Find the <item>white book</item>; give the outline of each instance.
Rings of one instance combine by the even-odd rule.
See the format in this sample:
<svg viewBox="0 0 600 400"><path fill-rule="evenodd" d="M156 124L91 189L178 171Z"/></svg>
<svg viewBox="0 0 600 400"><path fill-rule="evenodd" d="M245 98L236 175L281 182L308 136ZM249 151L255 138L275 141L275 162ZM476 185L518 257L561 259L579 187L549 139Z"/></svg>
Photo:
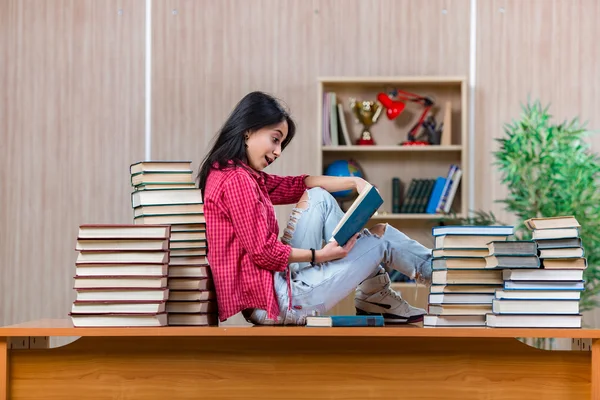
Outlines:
<svg viewBox="0 0 600 400"><path fill-rule="evenodd" d="M506 269L502 270L504 280L521 281L579 281L583 280L583 270L577 270L573 269L569 270L547 269L541 269Z"/></svg>
<svg viewBox="0 0 600 400"><path fill-rule="evenodd" d="M423 324L425 327L430 326L436 327L451 326L457 327L464 326L485 326L485 315L425 315L424 317Z"/></svg>
<svg viewBox="0 0 600 400"><path fill-rule="evenodd" d="M496 314L579 314L579 300L533 300L511 299L494 299L492 305L492 311Z"/></svg>
<svg viewBox="0 0 600 400"><path fill-rule="evenodd" d="M161 314L151 315L138 314L140 315L130 314L96 315L76 314L71 315L72 320L74 327L148 327L167 326L167 316L166 312Z"/></svg>
<svg viewBox="0 0 600 400"><path fill-rule="evenodd" d="M580 315L506 315L486 314L486 325L490 327L503 328L581 328L582 316Z"/></svg>
<svg viewBox="0 0 600 400"><path fill-rule="evenodd" d="M167 204L175 205L176 204L194 204L203 203L201 191L200 189L172 189L168 190L135 191L131 195L133 209L140 206L145 206Z"/></svg>

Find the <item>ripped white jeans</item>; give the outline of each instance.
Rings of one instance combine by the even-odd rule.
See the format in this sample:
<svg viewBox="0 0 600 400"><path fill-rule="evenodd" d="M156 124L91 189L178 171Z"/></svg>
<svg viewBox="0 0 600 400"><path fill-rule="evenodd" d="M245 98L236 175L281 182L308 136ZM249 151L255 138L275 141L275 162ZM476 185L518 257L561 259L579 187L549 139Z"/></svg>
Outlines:
<svg viewBox="0 0 600 400"><path fill-rule="evenodd" d="M305 325L306 316L321 315L354 291L361 282L377 273L383 268L397 270L410 277L414 277L417 273L426 280L431 278L431 250L422 245L391 226L387 225L384 233L380 238L366 229L362 230L355 245L345 258L318 264L312 266L307 262L290 264L288 272L275 273L274 284L280 310L280 314L277 321L266 319L266 311L258 309L247 310L244 314L249 321L255 324L270 325L274 324ZM308 207L293 209L282 240L294 248L311 249L320 249L331 236L333 230L344 214L330 193L320 188L313 188L308 191ZM288 310L289 296L286 278L286 273L290 273L291 285L292 308Z"/></svg>

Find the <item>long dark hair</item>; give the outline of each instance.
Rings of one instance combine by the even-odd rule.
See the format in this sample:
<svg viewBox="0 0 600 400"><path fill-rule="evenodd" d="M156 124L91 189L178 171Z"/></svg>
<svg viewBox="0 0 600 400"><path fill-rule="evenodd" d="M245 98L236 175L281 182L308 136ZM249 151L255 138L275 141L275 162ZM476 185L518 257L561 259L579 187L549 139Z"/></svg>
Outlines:
<svg viewBox="0 0 600 400"><path fill-rule="evenodd" d="M254 132L262 128L274 125L287 120L288 134L282 144L282 151L288 145L294 136L296 128L295 124L289 114L274 97L263 92L255 91L244 96L235 107L217 134L215 143L202 162L198 175L199 188L204 192L208 176L214 164L218 163L218 169L222 169L228 166L228 162L232 160L235 165L248 162L245 144L245 134Z"/></svg>

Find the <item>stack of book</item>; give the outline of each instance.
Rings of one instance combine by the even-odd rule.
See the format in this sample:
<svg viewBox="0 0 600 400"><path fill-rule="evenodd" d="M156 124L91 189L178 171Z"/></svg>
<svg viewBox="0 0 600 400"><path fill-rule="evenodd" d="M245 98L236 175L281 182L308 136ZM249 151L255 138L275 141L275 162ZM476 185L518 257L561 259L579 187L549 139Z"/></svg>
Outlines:
<svg viewBox="0 0 600 400"><path fill-rule="evenodd" d="M441 226L431 229L435 242L433 251L432 266L432 281L428 302L428 314L424 318L424 326L485 326L486 313L492 313L492 302L496 289L503 287L502 271L486 268L486 258L489 254L488 243L495 241L506 241L514 232L514 226Z"/></svg>
<svg viewBox="0 0 600 400"><path fill-rule="evenodd" d="M76 295L70 315L75 327L130 326L163 326L167 324L166 301L168 297L167 274L169 259L169 242L170 226L142 225L80 225L76 246L78 253L74 283Z"/></svg>
<svg viewBox="0 0 600 400"><path fill-rule="evenodd" d="M134 190L132 194L132 204L134 215L134 224L167 224L171 227L170 242L170 260L168 268L168 281L169 295L166 307L168 315L168 325L218 325L217 307L213 281L206 256L206 237L202 193L194 185L191 161L146 161L132 164L130 168L131 180Z"/></svg>
<svg viewBox="0 0 600 400"><path fill-rule="evenodd" d="M526 226L532 231L532 239L528 253L534 252L538 258L538 263L511 263L500 261L491 266L503 270L504 289L496 292L493 304L493 313L487 316L486 324L491 327L516 327L577 328L581 327L581 317L579 307L580 294L584 289L583 273L587 265L579 233L580 225L574 217L535 218L525 221Z"/></svg>

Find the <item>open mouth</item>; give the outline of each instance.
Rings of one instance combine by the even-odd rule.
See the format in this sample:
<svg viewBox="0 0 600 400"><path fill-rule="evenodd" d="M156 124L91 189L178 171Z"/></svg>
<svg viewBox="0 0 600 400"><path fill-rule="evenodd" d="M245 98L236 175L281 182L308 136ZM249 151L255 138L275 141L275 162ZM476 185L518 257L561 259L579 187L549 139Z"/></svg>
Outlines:
<svg viewBox="0 0 600 400"><path fill-rule="evenodd" d="M267 156L265 156L265 159L267 163L267 165L269 165L275 160L273 159L272 159Z"/></svg>

